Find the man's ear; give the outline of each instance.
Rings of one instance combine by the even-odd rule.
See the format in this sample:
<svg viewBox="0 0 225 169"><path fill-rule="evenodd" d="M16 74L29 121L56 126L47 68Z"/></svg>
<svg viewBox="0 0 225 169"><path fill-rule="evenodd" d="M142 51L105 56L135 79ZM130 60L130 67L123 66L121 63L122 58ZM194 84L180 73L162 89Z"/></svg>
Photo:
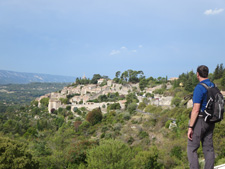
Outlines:
<svg viewBox="0 0 225 169"><path fill-rule="evenodd" d="M198 72L197 73L197 79L200 80L200 76Z"/></svg>

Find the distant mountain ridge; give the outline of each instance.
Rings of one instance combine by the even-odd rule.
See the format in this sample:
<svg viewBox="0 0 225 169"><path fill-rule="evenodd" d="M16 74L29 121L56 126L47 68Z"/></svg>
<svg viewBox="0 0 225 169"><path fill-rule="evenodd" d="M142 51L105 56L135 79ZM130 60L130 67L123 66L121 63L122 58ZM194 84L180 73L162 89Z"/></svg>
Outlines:
<svg viewBox="0 0 225 169"><path fill-rule="evenodd" d="M69 82L74 82L76 78L74 77L69 76L51 75L47 74L33 73L27 73L19 72L4 70L0 70L0 84L24 84L34 82L54 82L59 83L64 82L68 83Z"/></svg>

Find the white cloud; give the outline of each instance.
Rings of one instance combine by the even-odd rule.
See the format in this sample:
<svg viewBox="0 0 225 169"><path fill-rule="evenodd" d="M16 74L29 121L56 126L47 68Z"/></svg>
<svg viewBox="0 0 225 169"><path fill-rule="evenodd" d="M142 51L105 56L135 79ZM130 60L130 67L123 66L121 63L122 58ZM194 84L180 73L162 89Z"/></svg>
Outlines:
<svg viewBox="0 0 225 169"><path fill-rule="evenodd" d="M137 47L141 48L144 46L140 45Z"/></svg>
<svg viewBox="0 0 225 169"><path fill-rule="evenodd" d="M132 50L128 50L128 48L124 46L123 45L120 49L116 50L112 50L109 55L112 55L110 56L115 55L121 54L120 53L129 55L129 54L138 52L136 49ZM141 46L143 45L139 45L139 48L143 47Z"/></svg>
<svg viewBox="0 0 225 169"><path fill-rule="evenodd" d="M116 55L120 53L120 51L118 50L112 50L110 54L111 55Z"/></svg>
<svg viewBox="0 0 225 169"><path fill-rule="evenodd" d="M225 10L221 8L219 9L213 9L215 10L210 9L205 11L204 14L207 15L215 15L220 13L224 11Z"/></svg>

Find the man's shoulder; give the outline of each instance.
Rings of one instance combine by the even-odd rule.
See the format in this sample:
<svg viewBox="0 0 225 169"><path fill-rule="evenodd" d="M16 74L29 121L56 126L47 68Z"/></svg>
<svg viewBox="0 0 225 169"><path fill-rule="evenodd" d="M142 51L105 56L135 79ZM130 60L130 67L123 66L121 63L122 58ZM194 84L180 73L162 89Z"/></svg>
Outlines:
<svg viewBox="0 0 225 169"><path fill-rule="evenodd" d="M202 85L201 86L201 82L197 84L194 90L194 92L197 91L202 91L206 88Z"/></svg>
<svg viewBox="0 0 225 169"><path fill-rule="evenodd" d="M200 84L202 87L201 83L203 83L210 87L214 87L215 86L213 82L212 82L208 79L201 81L198 85Z"/></svg>

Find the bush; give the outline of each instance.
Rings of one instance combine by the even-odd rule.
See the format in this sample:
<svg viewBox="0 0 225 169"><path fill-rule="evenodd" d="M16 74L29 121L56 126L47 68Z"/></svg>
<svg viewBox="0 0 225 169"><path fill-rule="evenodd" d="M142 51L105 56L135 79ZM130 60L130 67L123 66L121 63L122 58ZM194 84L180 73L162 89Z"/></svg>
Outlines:
<svg viewBox="0 0 225 169"><path fill-rule="evenodd" d="M125 120L129 120L131 117L129 112L127 112L123 114L123 119Z"/></svg>
<svg viewBox="0 0 225 169"><path fill-rule="evenodd" d="M28 152L27 147L24 143L15 141L7 138L1 137L0 138L0 168L8 169L12 168L23 169L27 169L31 168L34 169L38 169L39 167L39 163L35 161L31 154Z"/></svg>
<svg viewBox="0 0 225 169"><path fill-rule="evenodd" d="M84 130L88 129L90 127L90 123L87 121L83 121L81 125L80 124L79 129Z"/></svg>
<svg viewBox="0 0 225 169"><path fill-rule="evenodd" d="M114 104L109 104L107 108L107 110L112 110L121 109L121 107L119 103L112 103Z"/></svg>
<svg viewBox="0 0 225 169"><path fill-rule="evenodd" d="M135 112L137 107L137 104L136 103L132 103L128 105L127 109L131 114Z"/></svg>
<svg viewBox="0 0 225 169"><path fill-rule="evenodd" d="M77 112L79 109L76 107L74 107L73 110L75 112Z"/></svg>
<svg viewBox="0 0 225 169"><path fill-rule="evenodd" d="M158 160L159 153L157 148L156 147L152 147L149 151L141 151L136 155L134 161L133 159L134 164L133 168L136 169L159 169L163 168L162 164L159 163Z"/></svg>
<svg viewBox="0 0 225 169"><path fill-rule="evenodd" d="M92 141L85 140L83 141L79 141L71 145L70 149L67 156L67 160L70 161L71 164L75 164L80 165L78 164L85 163L86 165L86 154L88 150L97 144L96 142Z"/></svg>
<svg viewBox="0 0 225 169"><path fill-rule="evenodd" d="M142 102L140 103L139 104L138 109L143 110L144 110L144 109L146 106L147 105L143 102Z"/></svg>
<svg viewBox="0 0 225 169"><path fill-rule="evenodd" d="M76 133L78 131L79 127L82 123L81 121L76 121L74 122L74 126Z"/></svg>
<svg viewBox="0 0 225 169"><path fill-rule="evenodd" d="M69 111L71 110L71 106L66 106L66 110L70 110Z"/></svg>
<svg viewBox="0 0 225 169"><path fill-rule="evenodd" d="M98 109L93 109L92 111L87 114L86 120L92 125L94 125L100 122L101 122L102 118L102 113L100 108L96 108Z"/></svg>
<svg viewBox="0 0 225 169"><path fill-rule="evenodd" d="M147 132L143 131L142 130L139 134L140 139L142 139L149 136Z"/></svg>
<svg viewBox="0 0 225 169"><path fill-rule="evenodd" d="M60 98L61 104L69 104L70 103L68 98Z"/></svg>
<svg viewBox="0 0 225 169"><path fill-rule="evenodd" d="M49 102L49 98L42 98L40 101L41 104L47 107L48 107Z"/></svg>
<svg viewBox="0 0 225 169"><path fill-rule="evenodd" d="M88 168L97 168L112 169L110 168L117 169L128 168L132 168L132 165L131 160L133 156L133 154L131 148L126 144L120 141L111 139L109 140L105 140L101 141L99 146L95 147L88 151L87 158Z"/></svg>
<svg viewBox="0 0 225 169"><path fill-rule="evenodd" d="M182 156L181 157L182 152L182 148L179 146L174 146L171 150L170 155L173 156L174 156L180 160L181 160Z"/></svg>
<svg viewBox="0 0 225 169"><path fill-rule="evenodd" d="M152 92L155 94L163 94L165 91L165 89L163 88L159 89L157 89Z"/></svg>
<svg viewBox="0 0 225 169"><path fill-rule="evenodd" d="M172 121L170 120L168 120L165 125L166 128L169 128L170 124Z"/></svg>
<svg viewBox="0 0 225 169"><path fill-rule="evenodd" d="M177 97L174 97L171 102L171 105L173 105L177 107L179 106L181 102L181 98Z"/></svg>

